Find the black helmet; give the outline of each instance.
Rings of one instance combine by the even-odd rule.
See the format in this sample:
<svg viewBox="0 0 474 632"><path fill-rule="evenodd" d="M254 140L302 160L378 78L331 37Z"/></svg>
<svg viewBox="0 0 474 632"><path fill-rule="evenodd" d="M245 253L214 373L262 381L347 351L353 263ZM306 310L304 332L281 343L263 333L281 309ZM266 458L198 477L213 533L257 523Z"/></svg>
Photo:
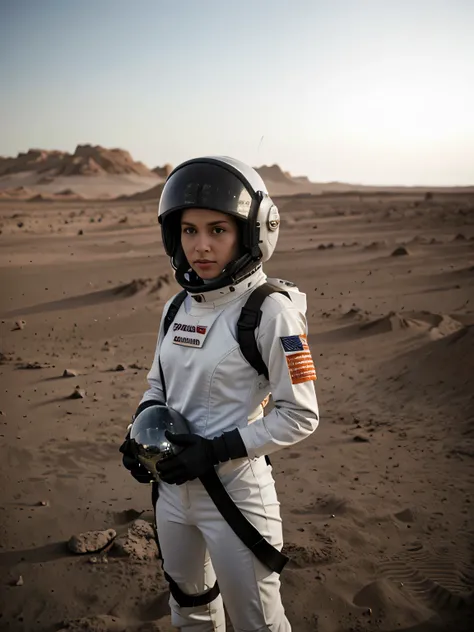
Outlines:
<svg viewBox="0 0 474 632"><path fill-rule="evenodd" d="M256 170L237 160L228 157L218 156L198 158L186 161L174 169L168 177L161 195L158 212L158 219L161 226L164 248L170 259L175 272L176 279L183 288L191 292L204 292L222 288L237 283L250 274L271 257L277 243L280 220L278 210L272 201L262 179ZM181 247L180 226L182 211L188 208L199 208L213 210L234 216L237 220L241 237L241 249L237 259L229 263L217 278L204 282L192 271Z"/></svg>
<svg viewBox="0 0 474 632"><path fill-rule="evenodd" d="M156 469L156 463L177 454L184 449L169 442L165 435L165 431L182 434L191 432L187 420L178 412L164 405L153 405L140 412L134 420L130 430L130 436L131 448L141 464L158 480L159 475Z"/></svg>

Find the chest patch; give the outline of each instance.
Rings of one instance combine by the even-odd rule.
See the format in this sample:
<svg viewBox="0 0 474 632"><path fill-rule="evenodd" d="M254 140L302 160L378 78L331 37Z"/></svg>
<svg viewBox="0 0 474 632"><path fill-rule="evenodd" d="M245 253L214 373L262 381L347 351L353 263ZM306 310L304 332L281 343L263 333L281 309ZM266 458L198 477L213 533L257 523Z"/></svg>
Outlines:
<svg viewBox="0 0 474 632"><path fill-rule="evenodd" d="M214 313L198 318L184 313L179 315L171 327L172 339L173 344L190 347L198 349L203 347L212 326L219 315Z"/></svg>

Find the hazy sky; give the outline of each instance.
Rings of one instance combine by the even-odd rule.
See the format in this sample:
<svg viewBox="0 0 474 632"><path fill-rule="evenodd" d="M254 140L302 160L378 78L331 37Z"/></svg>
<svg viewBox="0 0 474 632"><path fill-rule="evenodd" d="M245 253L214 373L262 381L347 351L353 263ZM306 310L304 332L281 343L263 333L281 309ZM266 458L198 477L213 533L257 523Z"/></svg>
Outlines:
<svg viewBox="0 0 474 632"><path fill-rule="evenodd" d="M276 163L295 175L307 175L314 181L337 180L371 184L474 184L474 0L20 0L0 0L0 155L9 156L33 147L74 151L75 145L88 143L125 148L150 167L205 154L228 154L255 165Z"/></svg>

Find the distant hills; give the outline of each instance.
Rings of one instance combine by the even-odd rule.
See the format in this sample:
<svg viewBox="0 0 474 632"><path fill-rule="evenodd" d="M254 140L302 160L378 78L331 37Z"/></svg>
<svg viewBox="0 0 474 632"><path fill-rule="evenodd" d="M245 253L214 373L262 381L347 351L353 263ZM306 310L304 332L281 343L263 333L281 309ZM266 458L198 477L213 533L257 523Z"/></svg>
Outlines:
<svg viewBox="0 0 474 632"><path fill-rule="evenodd" d="M30 149L26 152L19 153L17 157L0 157L0 200L19 200L46 201L55 199L70 200L93 199L115 199L144 201L159 200L163 184L173 167L169 164L149 168L141 162L133 160L129 152L118 148L108 149L98 145L83 144L77 146L73 154L55 150ZM335 193L389 191L394 193L412 191L474 191L474 187L451 188L415 187L375 187L336 182L318 183L311 182L306 176L293 176L276 164L257 168L272 196L315 195Z"/></svg>

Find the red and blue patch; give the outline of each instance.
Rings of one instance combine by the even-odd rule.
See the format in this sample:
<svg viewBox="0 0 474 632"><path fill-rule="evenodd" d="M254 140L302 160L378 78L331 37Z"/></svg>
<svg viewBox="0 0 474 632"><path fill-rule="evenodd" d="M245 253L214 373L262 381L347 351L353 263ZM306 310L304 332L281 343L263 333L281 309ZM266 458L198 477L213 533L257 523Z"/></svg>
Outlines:
<svg viewBox="0 0 474 632"><path fill-rule="evenodd" d="M286 358L292 384L299 384L309 381L313 381L317 379L316 372L312 358L306 335L302 334L282 337L280 339Z"/></svg>

